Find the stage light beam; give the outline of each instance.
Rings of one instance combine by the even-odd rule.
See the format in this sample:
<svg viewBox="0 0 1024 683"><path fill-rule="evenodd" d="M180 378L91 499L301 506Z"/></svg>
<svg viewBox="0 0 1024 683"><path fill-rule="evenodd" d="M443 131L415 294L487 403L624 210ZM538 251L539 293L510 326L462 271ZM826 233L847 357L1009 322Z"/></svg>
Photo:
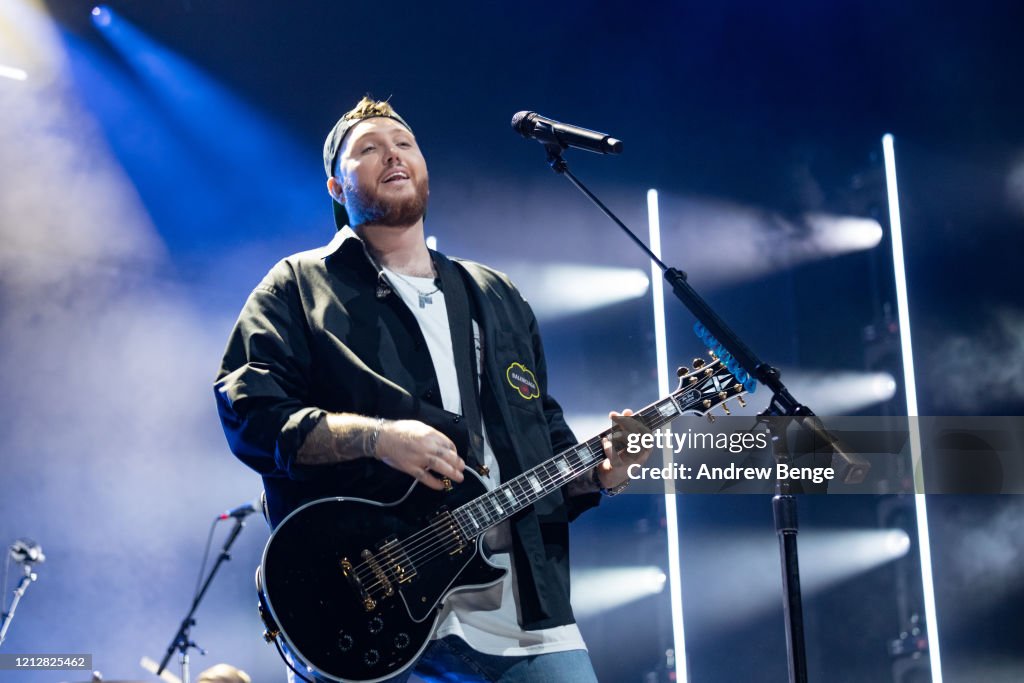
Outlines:
<svg viewBox="0 0 1024 683"><path fill-rule="evenodd" d="M533 264L513 263L501 267L513 276L524 296L530 303L538 319L548 319L570 315L641 297L647 292L651 282L642 270L634 268L609 267L564 263Z"/></svg>
<svg viewBox="0 0 1024 683"><path fill-rule="evenodd" d="M28 76L27 72L18 68L5 65L0 65L0 77L7 78L12 80L23 81L27 80Z"/></svg>
<svg viewBox="0 0 1024 683"><path fill-rule="evenodd" d="M700 595L687 604L688 621L700 630L733 629L759 618L779 606L778 542L768 534L721 531L712 536L696 535L688 537L688 547L692 550L687 559L688 580L702 587ZM894 529L811 528L800 531L801 592L807 600L825 591L834 591L848 581L905 556L910 551L911 541L905 531ZM715 552L700 553L699 549L711 549Z"/></svg>
<svg viewBox="0 0 1024 683"><path fill-rule="evenodd" d="M886 372L837 371L816 372L793 370L786 372L789 386L794 395L799 395L806 405L812 405L819 414L832 415L849 415L868 407L892 399L897 389L895 378Z"/></svg>
<svg viewBox="0 0 1024 683"><path fill-rule="evenodd" d="M822 254L840 254L871 249L875 247L881 242L883 235L882 227L876 219L862 217L811 213L805 215L804 219L810 230L808 239L816 251Z"/></svg>
<svg viewBox="0 0 1024 683"><path fill-rule="evenodd" d="M631 603L648 596L660 594L664 590L667 578L660 568L653 566L647 567L622 567L587 570L581 570L572 576L573 596L573 612L580 618L587 618ZM615 586L614 590L609 590L609 586Z"/></svg>

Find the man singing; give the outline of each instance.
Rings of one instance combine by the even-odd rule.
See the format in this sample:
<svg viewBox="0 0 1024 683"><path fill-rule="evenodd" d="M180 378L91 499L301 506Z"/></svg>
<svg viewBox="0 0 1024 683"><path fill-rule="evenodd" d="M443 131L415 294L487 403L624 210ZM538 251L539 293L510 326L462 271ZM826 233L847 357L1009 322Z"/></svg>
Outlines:
<svg viewBox="0 0 1024 683"><path fill-rule="evenodd" d="M323 161L339 231L327 246L280 260L251 294L231 334L215 386L220 416L233 453L263 477L271 523L275 526L298 506L320 498L342 496L390 502L400 498L414 481L436 490L458 485L470 465L493 487L577 444L558 403L548 392L545 357L532 310L505 275L478 263L451 259L425 246L424 217L429 192L427 167L410 127L388 103L365 98L337 122L325 141ZM586 683L597 680L569 605L568 522L627 485L627 465L646 460L649 452L625 453L626 435L644 430L628 410L610 415L619 438L604 441L604 462L488 532L484 542L491 562L511 569L502 582L488 588L457 592L446 601L434 638L414 665L391 680L406 681L412 673L431 680Z"/></svg>

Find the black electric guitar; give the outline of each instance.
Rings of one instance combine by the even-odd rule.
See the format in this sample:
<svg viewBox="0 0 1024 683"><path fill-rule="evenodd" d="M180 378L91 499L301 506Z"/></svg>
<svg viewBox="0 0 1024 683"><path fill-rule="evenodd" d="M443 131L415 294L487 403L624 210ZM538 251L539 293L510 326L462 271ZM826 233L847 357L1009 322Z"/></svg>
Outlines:
<svg viewBox="0 0 1024 683"><path fill-rule="evenodd" d="M267 640L277 640L309 679L368 683L385 679L407 669L429 642L444 600L456 591L493 585L503 579L506 570L489 563L479 549L484 532L599 464L605 458L601 440L610 430L567 450L490 490L476 473L467 468L464 482L442 492L414 483L400 500L389 504L353 498L330 498L311 502L293 511L273 532L265 549L258 578L261 615L267 627ZM680 387L668 397L646 407L634 415L651 430L665 425L681 414L706 414L714 407L746 392L743 386L717 359L688 373L680 369Z"/></svg>

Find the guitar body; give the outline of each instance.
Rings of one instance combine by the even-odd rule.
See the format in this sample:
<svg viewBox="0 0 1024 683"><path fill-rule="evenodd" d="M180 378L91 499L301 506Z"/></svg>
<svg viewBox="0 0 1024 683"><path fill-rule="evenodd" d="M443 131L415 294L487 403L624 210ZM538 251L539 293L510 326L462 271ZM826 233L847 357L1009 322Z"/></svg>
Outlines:
<svg viewBox="0 0 1024 683"><path fill-rule="evenodd" d="M480 553L480 538L467 539L448 511L484 494L488 489L474 471L466 470L464 483L453 484L451 492L437 492L415 482L400 500L390 504L351 498L322 499L297 508L275 529L264 551L260 574L260 596L270 634L278 630L281 643L301 667L307 667L321 681L369 682L383 680L408 668L429 642L445 598L457 590L489 586L501 580L507 571L491 564Z"/></svg>

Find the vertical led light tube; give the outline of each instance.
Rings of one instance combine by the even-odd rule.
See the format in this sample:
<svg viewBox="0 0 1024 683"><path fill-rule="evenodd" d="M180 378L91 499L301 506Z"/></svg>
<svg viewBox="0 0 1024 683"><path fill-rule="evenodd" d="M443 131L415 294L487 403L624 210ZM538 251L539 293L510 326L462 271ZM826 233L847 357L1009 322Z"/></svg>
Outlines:
<svg viewBox="0 0 1024 683"><path fill-rule="evenodd" d="M916 485L915 504L920 557L931 673L933 683L942 683L939 637L932 570L926 499L923 487L923 475L919 429L915 422L918 415L915 376L914 372L904 254L898 195L893 136L887 133L882 139L884 157L897 302L907 413L911 421L910 429L911 451Z"/></svg>
<svg viewBox="0 0 1024 683"><path fill-rule="evenodd" d="M675 494L665 493L666 530L668 551L669 580L675 675L676 683L688 682L683 616L678 520ZM659 398L670 395L663 282L665 277L659 267L652 260L651 267L651 276L655 330L657 372ZM647 201L650 248L657 258L661 258L660 216L657 191L651 188L647 193Z"/></svg>

